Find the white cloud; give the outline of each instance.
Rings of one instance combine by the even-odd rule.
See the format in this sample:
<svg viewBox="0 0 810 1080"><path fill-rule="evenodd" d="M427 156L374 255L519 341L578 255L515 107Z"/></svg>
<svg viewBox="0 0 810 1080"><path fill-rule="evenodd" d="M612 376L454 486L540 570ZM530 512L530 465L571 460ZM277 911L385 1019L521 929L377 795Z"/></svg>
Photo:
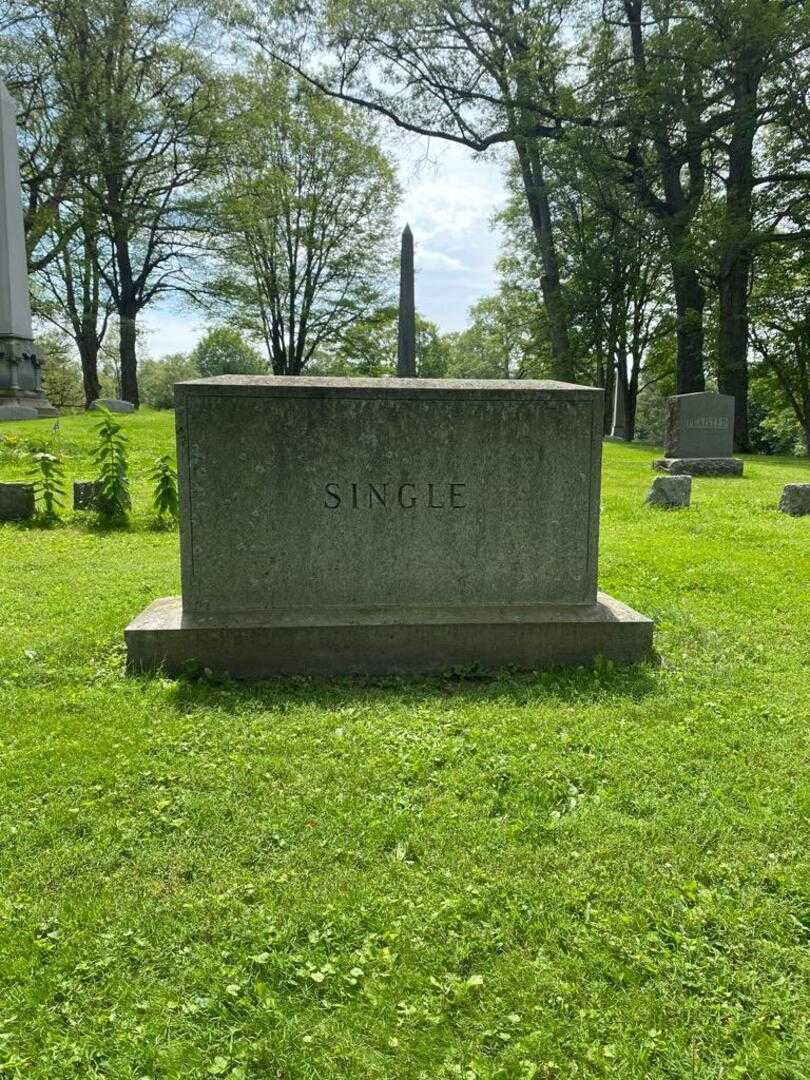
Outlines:
<svg viewBox="0 0 810 1080"><path fill-rule="evenodd" d="M169 304L158 304L144 311L139 320L140 326L145 335L145 353L153 357L160 357L173 353L191 351L205 331L205 322L199 313L187 312Z"/></svg>

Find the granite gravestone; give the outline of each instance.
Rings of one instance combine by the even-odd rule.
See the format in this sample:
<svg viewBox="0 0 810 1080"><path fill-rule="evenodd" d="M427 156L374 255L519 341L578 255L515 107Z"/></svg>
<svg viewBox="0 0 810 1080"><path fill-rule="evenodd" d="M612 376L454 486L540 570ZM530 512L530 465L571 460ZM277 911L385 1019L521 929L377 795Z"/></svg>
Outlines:
<svg viewBox="0 0 810 1080"><path fill-rule="evenodd" d="M17 105L0 79L0 409L0 419L31 419L58 415L57 411L48 401L42 387L43 359L33 341L16 128Z"/></svg>
<svg viewBox="0 0 810 1080"><path fill-rule="evenodd" d="M665 472L694 475L742 475L743 463L733 457L734 397L708 392L701 392L668 397L664 457L653 462L653 468Z"/></svg>
<svg viewBox="0 0 810 1080"><path fill-rule="evenodd" d="M0 521L19 521L28 519L33 517L35 513L35 490L33 484L23 483L0 483Z"/></svg>
<svg viewBox="0 0 810 1080"><path fill-rule="evenodd" d="M135 411L135 407L133 403L119 399L111 398L100 398L93 401L89 407L89 411L97 411L105 409L113 413L131 413Z"/></svg>
<svg viewBox="0 0 810 1080"><path fill-rule="evenodd" d="M552 382L223 376L175 385L181 509L182 598L159 599L126 629L130 667L178 670L191 661L231 675L256 677L295 673L435 671L468 664L531 666L591 662L597 655L633 662L651 651L652 622L596 590L603 390Z"/></svg>
<svg viewBox="0 0 810 1080"><path fill-rule="evenodd" d="M795 516L801 516L810 515L810 483L792 483L784 486L778 507L781 512Z"/></svg>

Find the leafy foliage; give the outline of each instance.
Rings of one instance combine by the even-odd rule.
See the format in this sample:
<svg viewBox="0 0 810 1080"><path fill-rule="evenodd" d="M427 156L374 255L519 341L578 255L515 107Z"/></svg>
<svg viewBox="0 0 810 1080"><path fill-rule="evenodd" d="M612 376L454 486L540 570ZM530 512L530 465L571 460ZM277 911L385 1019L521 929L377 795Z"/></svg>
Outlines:
<svg viewBox="0 0 810 1080"><path fill-rule="evenodd" d="M142 362L140 368L139 381L142 403L154 409L174 409L174 386L176 382L200 377L200 371L193 354L175 353L159 359L149 359Z"/></svg>
<svg viewBox="0 0 810 1080"><path fill-rule="evenodd" d="M178 516L178 488L176 467L172 458L168 453L158 458L150 475L154 485L153 505L159 522L174 522Z"/></svg>
<svg viewBox="0 0 810 1080"><path fill-rule="evenodd" d="M125 521L131 506L128 472L127 445L128 441L121 425L108 409L98 409L101 419L96 426L97 445L92 457L97 469L97 480L98 486L95 505L101 519L109 523Z"/></svg>
<svg viewBox="0 0 810 1080"><path fill-rule="evenodd" d="M198 370L200 377L210 377L228 374L261 374L267 372L267 363L239 331L225 325L208 330L195 347L190 356L191 364Z"/></svg>
<svg viewBox="0 0 810 1080"><path fill-rule="evenodd" d="M54 520L58 515L57 510L62 506L65 493L64 480L64 468L62 460L59 454L43 450L32 454L33 464L29 475L34 482L35 494L43 509L43 517L47 520Z"/></svg>
<svg viewBox="0 0 810 1080"><path fill-rule="evenodd" d="M375 127L364 114L345 108L269 65L257 62L247 75L233 76L228 119L223 129L223 170L211 188L204 207L217 267L205 291L212 311L225 313L253 338L263 341L274 374L300 375L318 351L331 351L353 325L381 304L390 263L393 208L399 192L393 168L381 149Z"/></svg>

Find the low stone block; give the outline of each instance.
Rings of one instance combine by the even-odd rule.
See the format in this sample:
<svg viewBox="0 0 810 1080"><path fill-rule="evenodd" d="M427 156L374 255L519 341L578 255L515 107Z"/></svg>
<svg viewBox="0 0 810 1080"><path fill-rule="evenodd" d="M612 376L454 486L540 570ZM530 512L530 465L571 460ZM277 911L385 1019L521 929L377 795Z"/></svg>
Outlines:
<svg viewBox="0 0 810 1080"><path fill-rule="evenodd" d="M691 475L677 475L656 476L645 501L650 505L668 509L688 507L690 503L691 493Z"/></svg>
<svg viewBox="0 0 810 1080"><path fill-rule="evenodd" d="M0 405L0 421L10 421L33 420L38 419L40 414L36 408L15 404Z"/></svg>
<svg viewBox="0 0 810 1080"><path fill-rule="evenodd" d="M743 475L743 462L730 456L720 458L665 458L653 460L652 468L656 471L672 474L683 474L693 476L725 477L729 476L738 477Z"/></svg>
<svg viewBox="0 0 810 1080"><path fill-rule="evenodd" d="M91 411L96 411L102 407L114 413L131 413L135 411L135 406L130 402L118 399L100 398L91 403L90 408Z"/></svg>
<svg viewBox="0 0 810 1080"><path fill-rule="evenodd" d="M73 506L74 510L91 510L95 509L97 495L99 486L97 482L93 481L74 481L73 486Z"/></svg>
<svg viewBox="0 0 810 1080"><path fill-rule="evenodd" d="M810 514L810 483L793 483L784 486L778 508L781 512L795 516L802 516Z"/></svg>
<svg viewBox="0 0 810 1080"><path fill-rule="evenodd" d="M620 663L632 663L652 657L653 621L604 593L598 593L596 603L576 605L539 605L523 610L482 607L461 612L451 607L421 607L392 613L383 611L259 614L193 616L184 611L181 597L165 597L154 602L125 629L130 672L162 670L179 675L193 663L218 675L252 679L305 674L327 677L344 674L440 673L452 668L511 666L524 669L575 664L591 665L599 656Z"/></svg>
<svg viewBox="0 0 810 1080"><path fill-rule="evenodd" d="M34 485L25 483L0 483L0 521L18 521L33 518L35 511L35 500Z"/></svg>
<svg viewBox="0 0 810 1080"><path fill-rule="evenodd" d="M182 671L188 663L239 677L437 672L471 665L533 667L592 663L600 656L623 663L650 658L653 622L597 591L599 492L604 407L602 390L549 381L389 379L226 376L175 384L183 598L165 598L152 605L125 630L130 669Z"/></svg>

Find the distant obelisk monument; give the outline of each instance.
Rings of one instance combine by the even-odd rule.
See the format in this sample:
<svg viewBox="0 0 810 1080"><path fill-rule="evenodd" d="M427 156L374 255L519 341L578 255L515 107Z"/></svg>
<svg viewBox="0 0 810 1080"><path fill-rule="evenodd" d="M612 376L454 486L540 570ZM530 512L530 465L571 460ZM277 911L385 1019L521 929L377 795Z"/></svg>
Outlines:
<svg viewBox="0 0 810 1080"><path fill-rule="evenodd" d="M398 343L397 377L416 377L416 339L414 281L414 248L413 237L410 227L406 224L402 234L401 250Z"/></svg>
<svg viewBox="0 0 810 1080"><path fill-rule="evenodd" d="M50 405L42 388L42 358L33 341L23 217L16 123L17 106L4 83L0 79L0 419L21 419L58 415L57 410Z"/></svg>
<svg viewBox="0 0 810 1080"><path fill-rule="evenodd" d="M613 420L611 434L611 438L616 440L627 441L627 433L625 403L625 399L620 376L618 363L614 373L614 399Z"/></svg>

